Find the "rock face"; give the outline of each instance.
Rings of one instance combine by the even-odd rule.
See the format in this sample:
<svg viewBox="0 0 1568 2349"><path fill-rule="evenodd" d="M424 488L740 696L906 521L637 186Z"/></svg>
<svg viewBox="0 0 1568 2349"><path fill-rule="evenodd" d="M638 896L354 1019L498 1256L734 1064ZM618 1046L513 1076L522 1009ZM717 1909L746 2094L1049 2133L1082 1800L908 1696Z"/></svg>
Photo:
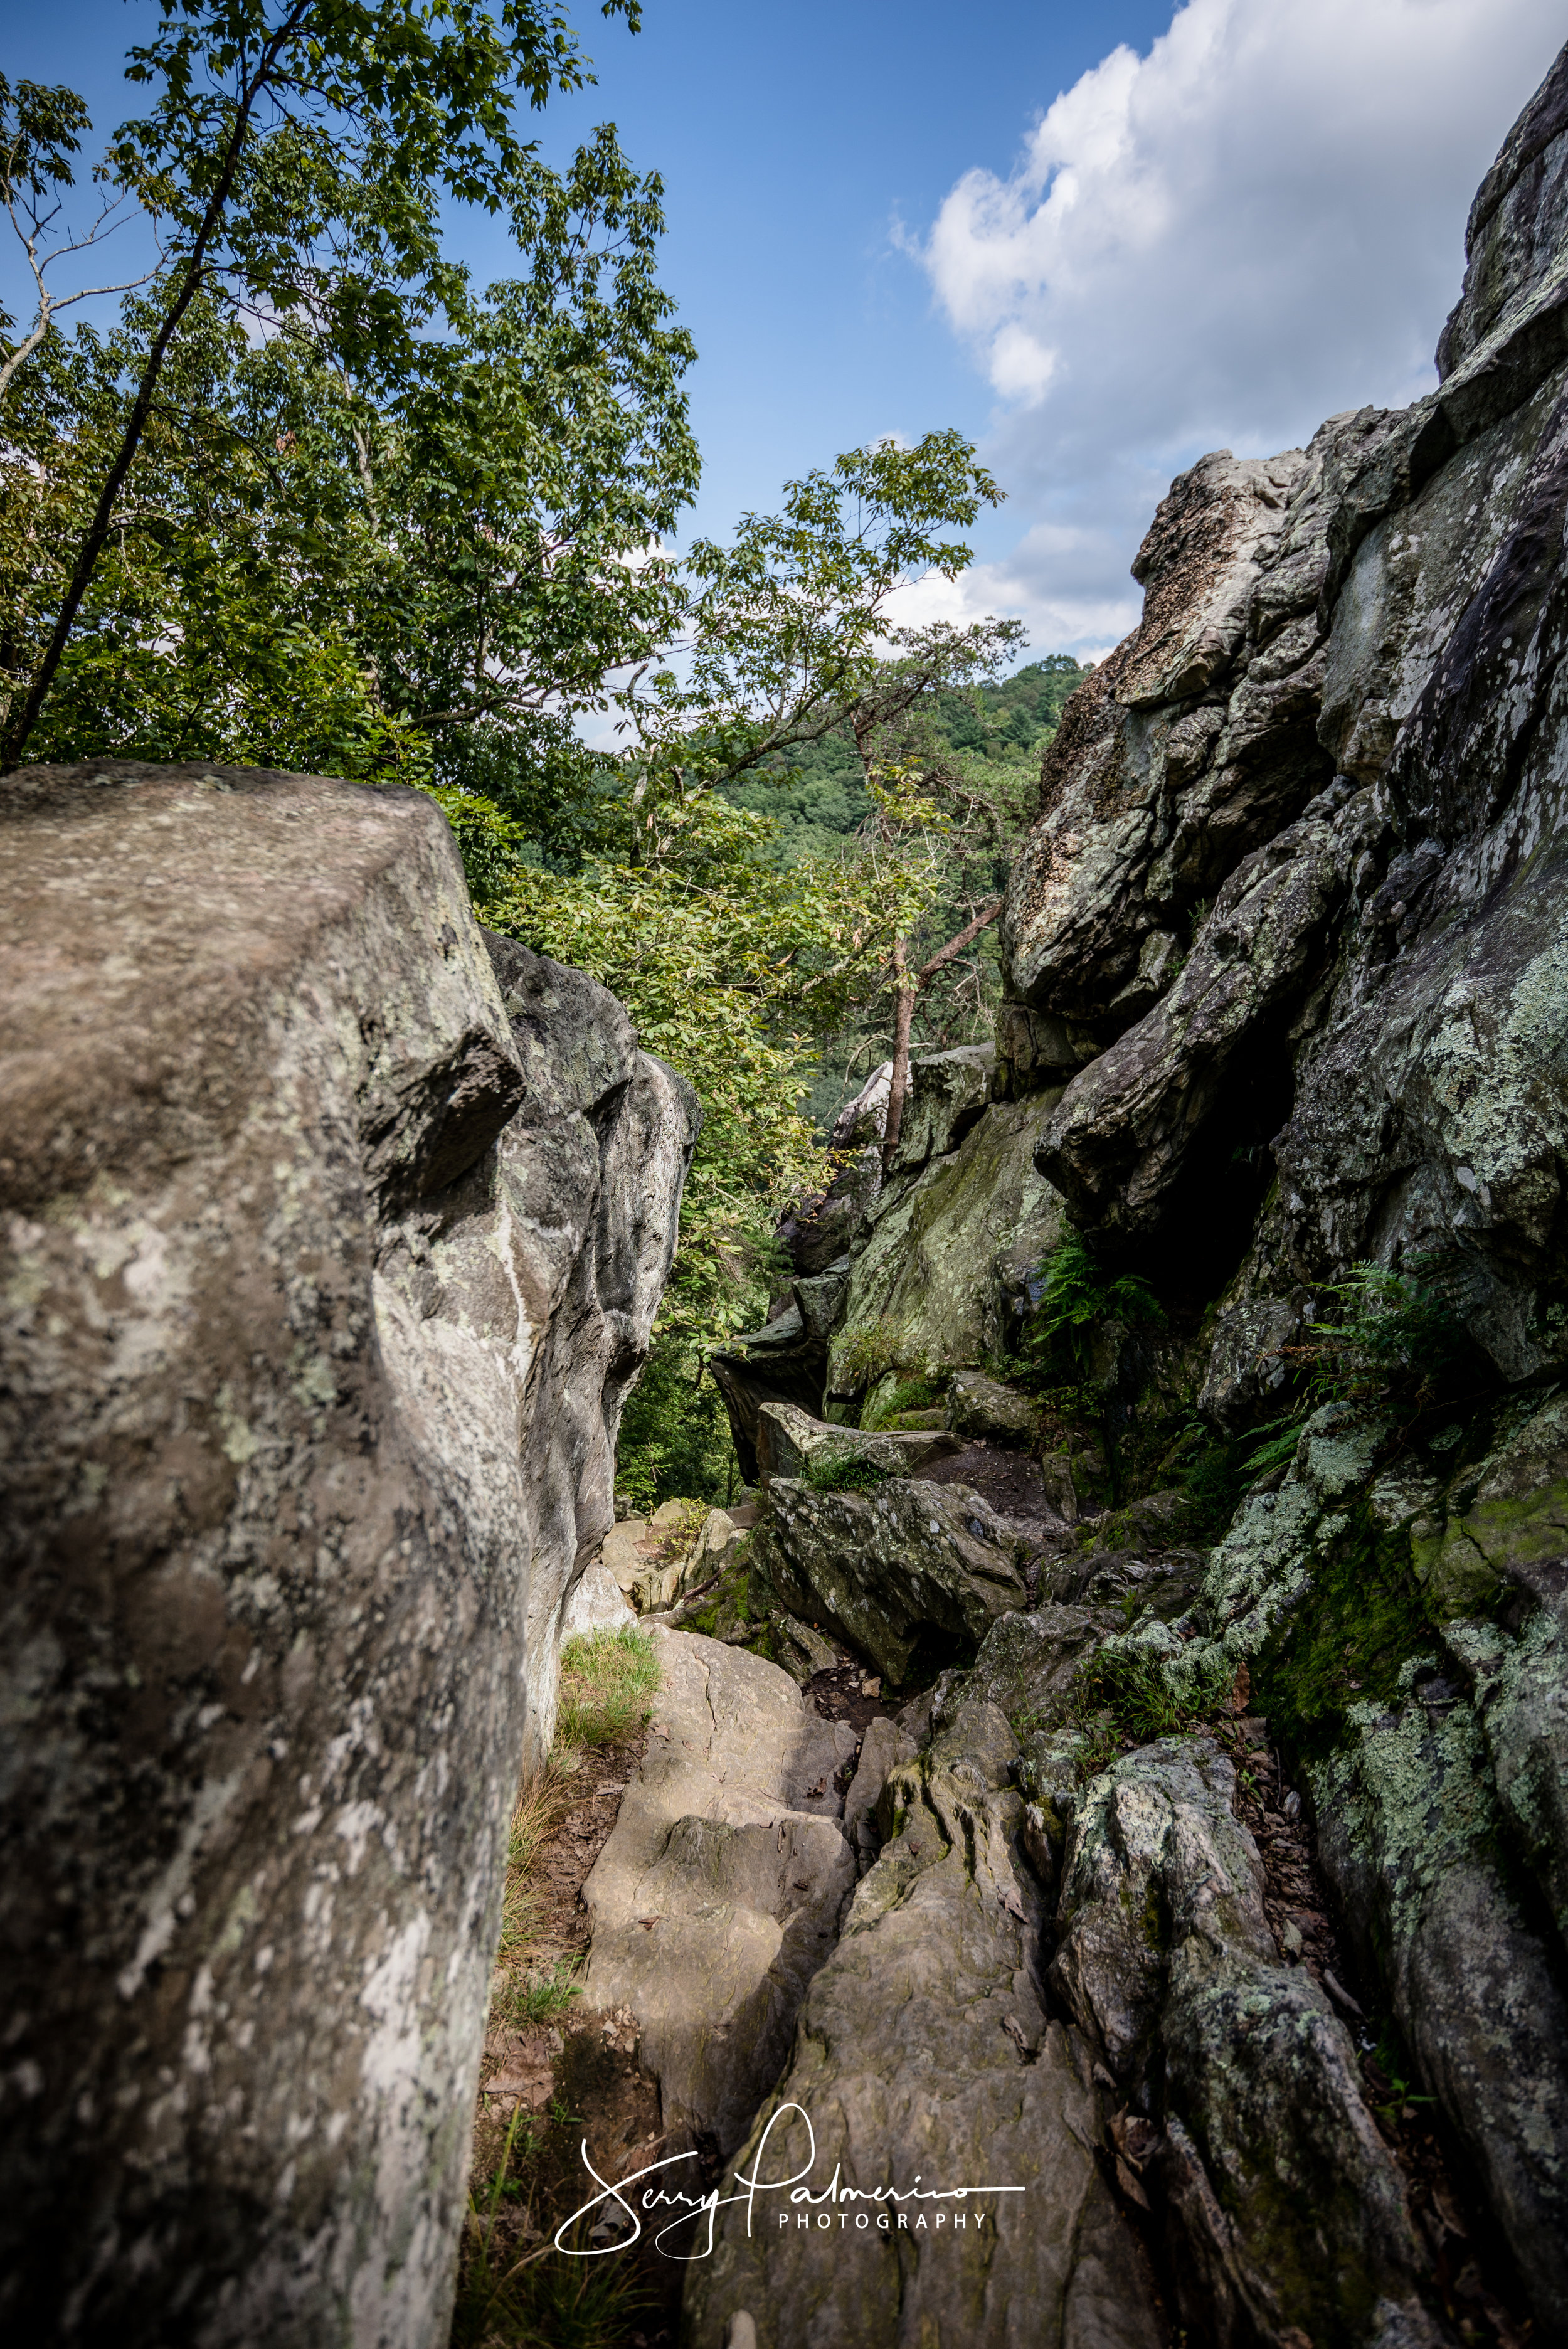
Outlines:
<svg viewBox="0 0 1568 2349"><path fill-rule="evenodd" d="M0 1903L11 2031L0 2141L0 2306L13 2333L66 2342L426 2345L446 2322L508 1813L521 1761L552 1735L557 1625L575 1572L610 1524L614 1435L666 1270L695 1109L602 988L475 927L451 836L428 800L304 777L109 764L16 774L5 783L5 1865Z"/></svg>
<svg viewBox="0 0 1568 2349"><path fill-rule="evenodd" d="M1561 1986L1568 1801L1563 1530L1568 1520L1568 1409L1530 1395L1499 1402L1470 1433L1459 1422L1412 1445L1394 1420L1332 1404L1309 1418L1283 1485L1248 1499L1212 1556L1181 1638L1156 1619L1109 1639L1101 1650L1159 1677L1191 1707L1210 1703L1244 1671L1275 1732L1300 1758L1317 1818L1319 1854L1369 1982L1377 1982L1422 2082L1464 2147L1546 2338L1568 2305L1568 2013Z"/></svg>
<svg viewBox="0 0 1568 2349"><path fill-rule="evenodd" d="M890 1477L872 1493L818 1492L803 1483L779 1477L770 1484L768 1513L757 1529L752 1556L753 1588L760 1586L791 1613L834 1630L867 1657L895 1687L973 1652L997 1617L1024 1602L1025 1588L1016 1535L978 1495L961 1485L939 1485L915 1478Z"/></svg>
<svg viewBox="0 0 1568 2349"><path fill-rule="evenodd" d="M1050 1981L1135 2104L1145 2103L1150 2067L1161 2074L1163 2157L1181 2317L1222 2344L1292 2337L1436 2343L1452 2338L1425 2302L1437 2297L1429 2258L1411 2225L1399 2173L1363 2100L1354 2043L1309 1973L1282 1963L1262 1907L1263 1872L1253 1840L1233 1816L1233 1768L1208 1739L1156 1743L1123 1758L1086 1790L1066 1859Z"/></svg>
<svg viewBox="0 0 1568 2349"><path fill-rule="evenodd" d="M749 2315L760 2349L803 2349L814 2343L980 2342L1080 2349L1157 2349L1164 2335L1143 2251L1107 2187L1093 2150L1101 2130L1089 2052L1078 2032L1047 2016L1030 1965L1041 1895L1018 1841L1024 1806L1007 1783L1017 1748L994 1707L968 1707L918 1761L892 1769L882 1795L885 1847L856 1889L839 1943L807 1991L789 2067L732 2168L772 2180L805 2173L820 2199L834 2178L848 2190L803 2211L780 2193L759 2195L750 2232L744 2195L719 2209L713 2256L691 2269L685 2317L693 2349L721 2349L734 2317ZM956 2201L887 2200L962 2186L1022 2189Z"/></svg>
<svg viewBox="0 0 1568 2349"><path fill-rule="evenodd" d="M1563 1253L1565 876L1563 522L1568 496L1568 264L1563 224L1568 70L1559 60L1476 199L1465 287L1439 348L1439 388L1410 409L1330 419L1305 450L1259 462L1207 458L1172 488L1135 567L1147 590L1143 624L1071 699L1045 763L1041 820L1010 881L1002 939L1016 1008L1003 1023L1015 1092L1054 1076L1068 1091L1042 1106L1037 1162L1084 1229L1116 1251L1164 1247L1178 1235L1222 1275L1241 1261L1235 1237L1279 1170L1233 1311L1285 1301L1299 1284L1341 1278L1354 1261L1460 1251L1471 1335L1509 1380L1549 1370L1568 1352Z"/></svg>
<svg viewBox="0 0 1568 2349"><path fill-rule="evenodd" d="M985 1522L917 1476L857 1495L773 1475L757 1558L786 1607L928 1692L867 1739L849 1807L860 1879L839 1942L806 1993L789 2067L738 2160L800 2158L809 2115L820 2177L872 2195L920 2167L1049 2149L1044 2235L949 2236L946 2263L894 2229L863 2253L731 2204L687 2296L692 2341L800 2342L1140 2338L1152 2318L1134 2251L1114 2252L1081 2154L1149 2225L1171 2323L1216 2349L1428 2349L1477 2336L1568 2341L1568 50L1517 122L1471 210L1463 292L1439 345L1437 389L1405 411L1348 411L1278 457L1207 456L1171 487L1138 557L1142 623L1068 701L1044 762L1039 818L1007 885L996 1058L935 1069L887 1181L866 1161L835 1204L833 1275L754 1350L810 1342L809 1413L841 1423L932 1400L897 1394L912 1377L945 1390L952 1427L1026 1440L1072 1493L1071 1524L1042 1528L1016 1597L970 1547ZM1007 1397L994 1380L1068 1223L1087 1236L1078 1404ZM1106 1318L1119 1271L1150 1280L1168 1316L1158 1331ZM1085 2275L1113 2276L1120 2294L1074 2300ZM1050 2231L1070 2209L1087 2268Z"/></svg>
<svg viewBox="0 0 1568 2349"><path fill-rule="evenodd" d="M801 1273L776 1319L712 1359L748 1478L758 1473L758 1413L766 1401L789 1403L812 1416L855 1421L869 1392L890 1370L917 1375L931 1363L972 1365L1007 1350L1038 1293L1037 1267L1065 1230L1062 1198L1033 1164L1041 1101L1006 1099L992 1047L928 1056L912 1062L910 1093L898 1152L885 1182L875 1149L852 1161L813 1221L783 1233ZM886 1108L881 1071L860 1102L851 1104L835 1143L847 1149L864 1133L866 1119ZM828 1262L821 1233L830 1228L835 1256Z"/></svg>
<svg viewBox="0 0 1568 2349"><path fill-rule="evenodd" d="M733 2152L784 2062L804 1989L832 1947L841 1909L855 1877L853 1856L839 1825L844 1799L835 1779L856 1748L852 1731L808 1709L789 1676L761 1659L702 1637L662 1631L655 1646L663 1677L644 1757L623 1798L615 1826L583 1890L593 1928L585 1995L593 2007L630 2006L641 2024L643 2062L658 2075L667 2152L707 2136L722 2155Z"/></svg>

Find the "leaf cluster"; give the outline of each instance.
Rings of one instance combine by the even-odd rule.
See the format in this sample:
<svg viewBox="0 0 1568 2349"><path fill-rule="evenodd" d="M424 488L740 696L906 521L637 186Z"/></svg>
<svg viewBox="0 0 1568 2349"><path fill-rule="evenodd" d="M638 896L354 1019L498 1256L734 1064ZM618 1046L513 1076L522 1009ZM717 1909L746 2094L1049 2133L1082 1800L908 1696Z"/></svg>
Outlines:
<svg viewBox="0 0 1568 2349"><path fill-rule="evenodd" d="M1147 1280L1133 1273L1113 1274L1095 1255L1080 1234L1072 1229L1042 1261L1035 1275L1041 1287L1040 1300L1027 1322L1023 1343L1041 1376L1068 1379L1080 1390L1090 1381L1093 1335L1106 1321L1162 1322L1165 1315Z"/></svg>

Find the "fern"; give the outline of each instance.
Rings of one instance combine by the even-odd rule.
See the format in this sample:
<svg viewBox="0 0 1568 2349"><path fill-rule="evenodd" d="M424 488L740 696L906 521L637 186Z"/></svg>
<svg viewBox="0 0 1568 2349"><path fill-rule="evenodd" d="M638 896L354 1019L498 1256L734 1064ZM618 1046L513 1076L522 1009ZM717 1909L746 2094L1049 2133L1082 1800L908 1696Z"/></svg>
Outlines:
<svg viewBox="0 0 1568 2349"><path fill-rule="evenodd" d="M1071 1377L1080 1391L1088 1381L1091 1337L1096 1325L1111 1319L1130 1322L1163 1322L1165 1316L1149 1283L1133 1273L1109 1277L1079 1233L1072 1230L1042 1262L1043 1295L1025 1343L1042 1363Z"/></svg>
<svg viewBox="0 0 1568 2349"><path fill-rule="evenodd" d="M1395 1392L1413 1393L1422 1402L1436 1394L1467 1347L1464 1309L1474 1277L1472 1268L1454 1251L1415 1256L1405 1269L1396 1270L1366 1261L1354 1265L1346 1279L1332 1286L1327 1293L1341 1303L1341 1319L1315 1323L1311 1378L1321 1397L1370 1400Z"/></svg>

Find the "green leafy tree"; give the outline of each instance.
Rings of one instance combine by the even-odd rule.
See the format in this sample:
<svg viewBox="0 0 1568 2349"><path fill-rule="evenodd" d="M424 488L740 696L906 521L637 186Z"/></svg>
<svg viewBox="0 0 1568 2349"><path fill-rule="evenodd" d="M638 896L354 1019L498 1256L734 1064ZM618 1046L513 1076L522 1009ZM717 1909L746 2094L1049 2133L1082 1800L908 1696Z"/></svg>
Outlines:
<svg viewBox="0 0 1568 2349"><path fill-rule="evenodd" d="M3 755L13 765L32 741L79 626L100 620L90 600L101 563L154 514L168 570L210 573L248 499L243 563L264 538L267 556L317 585L335 531L355 593L337 638L356 642L373 701L451 727L495 713L519 653L528 677L511 697L542 711L569 646L568 692L597 685L607 649L627 660L659 635L658 585L627 566L691 492L696 467L676 382L692 356L652 277L659 187L632 175L607 132L557 176L517 134L515 107L584 81L587 68L562 17L515 0L500 21L471 0L163 0L157 36L130 52L129 77L153 92L151 111L115 133L101 174L156 221L162 263L115 337L88 337L83 364L56 363L22 412L15 398L59 340L51 317L7 347L7 664L13 676ZM532 266L524 277L481 298L440 245L439 210L452 199L506 215ZM68 181L85 111L57 91L51 117L15 115L12 181L27 171L38 202ZM482 578L437 615L397 609L432 541L447 559L447 585L469 564ZM433 670L383 694L384 655L426 623ZM264 506L279 490L294 537L285 554ZM150 436L160 442L145 481L131 479ZM238 455L246 478L232 489L224 468ZM636 0L608 0L634 22Z"/></svg>

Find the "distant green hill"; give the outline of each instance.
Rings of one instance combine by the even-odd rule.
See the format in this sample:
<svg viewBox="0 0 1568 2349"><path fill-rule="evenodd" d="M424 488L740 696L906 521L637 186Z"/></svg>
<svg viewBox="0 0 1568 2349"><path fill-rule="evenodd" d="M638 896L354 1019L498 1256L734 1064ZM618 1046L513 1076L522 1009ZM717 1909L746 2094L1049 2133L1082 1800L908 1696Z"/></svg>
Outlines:
<svg viewBox="0 0 1568 2349"><path fill-rule="evenodd" d="M779 862L787 864L811 853L829 853L865 820L870 809L853 745L847 735L833 735L789 754L774 768L761 770L731 788L726 795L737 805L771 816L780 826ZM1044 744L1055 729L1064 702L1088 672L1071 656L1052 655L1030 664L1000 683L980 687L973 698L954 692L941 697L938 728L954 748L980 752L999 762L1037 764Z"/></svg>

